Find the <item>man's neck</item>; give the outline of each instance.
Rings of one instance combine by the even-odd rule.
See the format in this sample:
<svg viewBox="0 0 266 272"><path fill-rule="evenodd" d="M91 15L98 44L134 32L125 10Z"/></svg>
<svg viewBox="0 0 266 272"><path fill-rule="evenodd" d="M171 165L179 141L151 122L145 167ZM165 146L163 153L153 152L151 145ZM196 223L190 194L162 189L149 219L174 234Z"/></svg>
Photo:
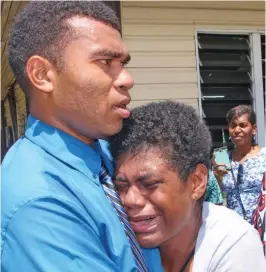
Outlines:
<svg viewBox="0 0 266 272"><path fill-rule="evenodd" d="M90 146L91 146L93 149L95 140L90 139L82 135L75 132L75 131L59 120L58 120L54 118L49 118L48 116L44 117L41 117L33 113L32 115L41 121L62 131L81 141Z"/></svg>
<svg viewBox="0 0 266 272"><path fill-rule="evenodd" d="M200 207L197 212L192 215L190 220L175 237L172 237L166 242L159 247L163 266L165 271L170 272L175 271L179 271L182 267L188 258L190 254L195 247L199 230L202 224L202 210Z"/></svg>

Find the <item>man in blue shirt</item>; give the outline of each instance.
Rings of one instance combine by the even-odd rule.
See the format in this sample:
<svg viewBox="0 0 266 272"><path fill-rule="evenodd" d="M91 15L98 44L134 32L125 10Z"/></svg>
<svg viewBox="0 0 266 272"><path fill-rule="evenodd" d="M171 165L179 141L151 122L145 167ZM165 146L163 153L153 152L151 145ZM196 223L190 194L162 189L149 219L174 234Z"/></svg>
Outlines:
<svg viewBox="0 0 266 272"><path fill-rule="evenodd" d="M30 107L30 114L25 135L9 151L4 160L2 167L2 240L1 251L3 272L60 271L138 271L130 245L121 223L103 189L99 176L102 160L112 175L112 161L106 142L99 140L120 132L123 118L130 116L126 106L130 101L129 89L133 87L133 80L123 67L130 58L119 32L119 23L113 11L100 2L50 1L37 1L29 3L16 19L11 32L8 50L9 61L17 81L29 97ZM148 250L144 252L150 271L160 271L158 251Z"/></svg>

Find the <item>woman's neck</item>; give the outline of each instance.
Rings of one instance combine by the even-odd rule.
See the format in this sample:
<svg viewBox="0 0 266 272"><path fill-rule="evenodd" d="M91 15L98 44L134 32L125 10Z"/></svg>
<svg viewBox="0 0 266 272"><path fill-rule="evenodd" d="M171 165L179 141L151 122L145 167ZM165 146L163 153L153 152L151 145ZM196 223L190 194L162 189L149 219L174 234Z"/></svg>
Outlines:
<svg viewBox="0 0 266 272"><path fill-rule="evenodd" d="M258 146L253 146L251 143L250 145L236 146L234 151L233 152L233 159L240 162L244 162L248 157L251 157L255 155L259 152L261 148Z"/></svg>
<svg viewBox="0 0 266 272"><path fill-rule="evenodd" d="M251 152L252 148L254 148L254 145L253 147L251 143L250 145L240 145L240 146L238 145L236 146L234 151L235 155L240 156L245 156L249 153Z"/></svg>
<svg viewBox="0 0 266 272"><path fill-rule="evenodd" d="M194 212L187 224L183 226L182 230L178 232L176 236L172 237L167 241L159 247L160 251L161 258L164 269L164 271L169 272L175 272L180 270L186 261L192 251L195 247L199 230L202 224L202 207L196 209L195 207L196 212Z"/></svg>

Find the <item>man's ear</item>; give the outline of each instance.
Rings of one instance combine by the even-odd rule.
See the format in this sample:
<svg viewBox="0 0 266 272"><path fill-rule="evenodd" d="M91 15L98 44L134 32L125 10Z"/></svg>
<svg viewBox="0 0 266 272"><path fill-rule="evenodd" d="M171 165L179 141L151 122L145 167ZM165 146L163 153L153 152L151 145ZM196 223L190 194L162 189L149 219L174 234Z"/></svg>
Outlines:
<svg viewBox="0 0 266 272"><path fill-rule="evenodd" d="M53 66L49 61L44 58L40 56L34 55L27 61L26 68L27 75L32 86L40 91L44 92L45 93L49 93L53 91L54 90L53 81L54 74L56 71Z"/></svg>
<svg viewBox="0 0 266 272"><path fill-rule="evenodd" d="M197 200L201 198L205 193L207 185L208 179L208 171L205 165L201 164L197 164L196 168L193 173L191 173L190 179L192 183L192 199Z"/></svg>

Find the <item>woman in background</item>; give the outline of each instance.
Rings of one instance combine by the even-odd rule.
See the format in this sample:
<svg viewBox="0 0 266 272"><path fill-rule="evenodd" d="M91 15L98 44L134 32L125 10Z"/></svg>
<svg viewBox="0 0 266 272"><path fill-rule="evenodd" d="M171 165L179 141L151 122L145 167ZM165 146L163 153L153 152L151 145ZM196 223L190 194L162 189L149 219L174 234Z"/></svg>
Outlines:
<svg viewBox="0 0 266 272"><path fill-rule="evenodd" d="M255 144L255 137L257 132L256 121L256 116L250 105L239 105L239 106L232 108L227 114L226 118L228 123L231 140L234 145L233 151L228 153L231 161L231 171L228 171L221 165L214 163L214 173L221 187L221 189L227 193L227 206L239 214L250 223L252 215L257 206L258 199L261 188L263 174L266 172L266 148L262 148Z"/></svg>

